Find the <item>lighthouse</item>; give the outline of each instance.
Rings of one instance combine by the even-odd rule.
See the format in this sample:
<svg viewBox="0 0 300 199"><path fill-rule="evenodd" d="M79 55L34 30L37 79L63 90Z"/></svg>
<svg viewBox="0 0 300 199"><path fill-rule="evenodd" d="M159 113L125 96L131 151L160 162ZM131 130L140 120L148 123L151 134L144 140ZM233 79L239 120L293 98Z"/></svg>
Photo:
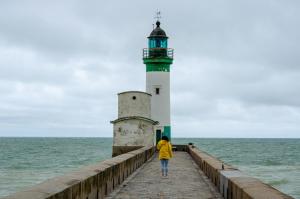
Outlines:
<svg viewBox="0 0 300 199"><path fill-rule="evenodd" d="M160 22L158 19L155 27L148 38L148 48L143 49L143 61L146 66L146 92L152 95L151 104L151 119L159 122L159 125L155 125L155 131L156 143L160 140L162 136L166 136L171 140L171 129L170 106L170 66L173 62L173 49L168 48L168 38L164 30L160 26Z"/></svg>
<svg viewBox="0 0 300 199"><path fill-rule="evenodd" d="M173 49L168 48L168 38L164 30L160 28L160 23L157 19L156 26L148 38L148 48L143 48L143 61L146 66L146 92L138 91L126 91L118 94L118 118L112 121L113 127L113 143L112 156L116 156L145 146L154 146L163 136L167 136L171 141L170 98L170 66L173 61Z"/></svg>

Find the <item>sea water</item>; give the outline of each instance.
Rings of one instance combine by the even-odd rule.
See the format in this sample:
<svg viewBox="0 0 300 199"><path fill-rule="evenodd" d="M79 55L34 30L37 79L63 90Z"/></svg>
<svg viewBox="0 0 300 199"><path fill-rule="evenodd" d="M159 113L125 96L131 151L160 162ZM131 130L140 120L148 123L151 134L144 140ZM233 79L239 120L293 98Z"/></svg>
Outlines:
<svg viewBox="0 0 300 199"><path fill-rule="evenodd" d="M77 169L83 166L98 162L111 157L112 149L112 138L0 138L0 197L8 195L17 191L23 190L29 187L45 180ZM178 144L186 144L192 141L196 146L227 163L237 167L245 173L251 176L256 177L264 182L269 184L283 192L300 199L300 139L228 139L174 138L172 142Z"/></svg>
<svg viewBox="0 0 300 199"><path fill-rule="evenodd" d="M194 139L182 139L176 140L176 143L186 143L190 141L194 143L199 148L220 159L226 163L236 167L248 175L257 178L281 191L294 197L295 198L300 199L300 139L202 139L196 138Z"/></svg>

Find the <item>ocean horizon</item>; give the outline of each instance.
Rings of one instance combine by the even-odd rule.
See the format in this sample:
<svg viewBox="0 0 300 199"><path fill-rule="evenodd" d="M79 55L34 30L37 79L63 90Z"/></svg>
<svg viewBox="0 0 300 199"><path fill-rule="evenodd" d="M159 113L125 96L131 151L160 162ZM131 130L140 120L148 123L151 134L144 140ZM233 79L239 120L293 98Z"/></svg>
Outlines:
<svg viewBox="0 0 300 199"><path fill-rule="evenodd" d="M80 168L81 167L111 158L112 148L112 137L31 137L0 137L0 197L22 190L56 176L62 175ZM300 199L300 138L178 138L174 137L171 141L175 144L185 144L192 142L199 148L227 163L238 168L248 175L257 178L279 190L296 198Z"/></svg>

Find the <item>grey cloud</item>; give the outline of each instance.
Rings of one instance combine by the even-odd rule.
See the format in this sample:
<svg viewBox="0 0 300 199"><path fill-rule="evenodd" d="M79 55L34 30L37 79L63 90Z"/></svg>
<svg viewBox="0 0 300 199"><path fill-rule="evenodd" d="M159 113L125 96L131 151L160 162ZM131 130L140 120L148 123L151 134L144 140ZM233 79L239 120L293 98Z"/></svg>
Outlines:
<svg viewBox="0 0 300 199"><path fill-rule="evenodd" d="M169 37L169 46L175 48L175 57L171 72L172 110L172 130L174 136L207 137L299 137L300 106L300 85L298 80L300 74L299 45L299 1L294 0L286 2L280 1L201 1L191 0L183 2L179 1L115 1L54 1L48 2L31 0L25 2L7 1L0 2L0 136L14 135L19 136L112 136L112 127L109 123L117 114L117 93L126 90L145 90L145 67L142 62L142 48L147 47L147 37L152 29L154 12L159 8L162 12L162 28L166 30Z"/></svg>

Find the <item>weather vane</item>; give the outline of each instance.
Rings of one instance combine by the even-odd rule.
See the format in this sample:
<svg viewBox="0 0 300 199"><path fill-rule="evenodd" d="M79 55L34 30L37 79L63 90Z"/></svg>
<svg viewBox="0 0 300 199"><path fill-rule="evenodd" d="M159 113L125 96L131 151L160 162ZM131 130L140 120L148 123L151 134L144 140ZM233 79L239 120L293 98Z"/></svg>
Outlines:
<svg viewBox="0 0 300 199"><path fill-rule="evenodd" d="M161 12L159 10L156 12L156 16L154 17L158 22L161 17Z"/></svg>

